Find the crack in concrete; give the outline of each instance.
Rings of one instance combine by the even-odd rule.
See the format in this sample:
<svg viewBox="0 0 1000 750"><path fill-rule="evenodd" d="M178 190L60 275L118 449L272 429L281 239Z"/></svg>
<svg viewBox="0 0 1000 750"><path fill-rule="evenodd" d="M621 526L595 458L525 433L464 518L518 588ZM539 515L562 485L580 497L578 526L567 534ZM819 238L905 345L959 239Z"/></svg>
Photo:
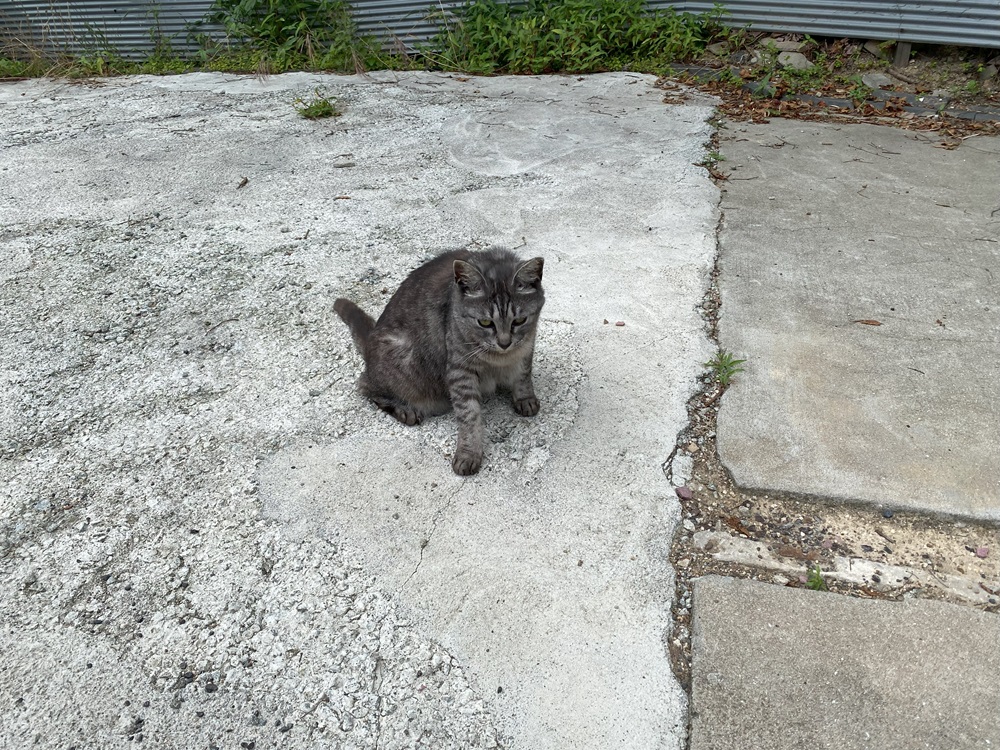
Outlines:
<svg viewBox="0 0 1000 750"><path fill-rule="evenodd" d="M436 510L432 518L430 531L420 542L419 558L414 568L406 579L396 592L400 593L406 588L410 581L416 574L422 564L424 557L424 551L429 545L444 513L449 509L458 495L464 488L464 484L453 491L442 506Z"/></svg>

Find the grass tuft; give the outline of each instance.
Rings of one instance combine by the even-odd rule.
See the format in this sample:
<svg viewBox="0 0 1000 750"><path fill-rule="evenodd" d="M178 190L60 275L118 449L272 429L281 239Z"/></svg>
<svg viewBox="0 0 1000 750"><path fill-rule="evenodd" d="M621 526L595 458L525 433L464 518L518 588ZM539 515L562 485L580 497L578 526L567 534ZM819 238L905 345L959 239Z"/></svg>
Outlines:
<svg viewBox="0 0 1000 750"><path fill-rule="evenodd" d="M301 117L308 119L319 119L340 116L341 112L332 101L322 95L317 88L314 98L307 101L300 98L295 100L294 104Z"/></svg>

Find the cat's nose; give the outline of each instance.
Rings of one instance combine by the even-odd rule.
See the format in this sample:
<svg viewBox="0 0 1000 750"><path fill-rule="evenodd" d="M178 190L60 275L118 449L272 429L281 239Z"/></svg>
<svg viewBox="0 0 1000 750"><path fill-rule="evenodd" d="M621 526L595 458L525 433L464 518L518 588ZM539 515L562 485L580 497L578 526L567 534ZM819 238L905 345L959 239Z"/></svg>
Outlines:
<svg viewBox="0 0 1000 750"><path fill-rule="evenodd" d="M497 342L500 349L505 350L509 348L512 342L511 338L502 338L498 337Z"/></svg>

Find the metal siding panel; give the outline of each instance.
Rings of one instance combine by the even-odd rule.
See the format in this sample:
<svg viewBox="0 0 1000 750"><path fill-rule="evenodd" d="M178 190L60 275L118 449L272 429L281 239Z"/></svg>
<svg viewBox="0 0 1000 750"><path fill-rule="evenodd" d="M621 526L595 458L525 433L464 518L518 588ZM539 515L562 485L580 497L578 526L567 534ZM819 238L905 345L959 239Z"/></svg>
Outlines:
<svg viewBox="0 0 1000 750"><path fill-rule="evenodd" d="M191 24L201 19L212 4L210 0L0 0L0 25L7 33L41 48L74 52L111 47L126 57L141 57L154 49L154 37L167 41L177 51L191 51L197 47L188 38Z"/></svg>
<svg viewBox="0 0 1000 750"><path fill-rule="evenodd" d="M825 36L883 39L1000 48L1000 0L946 0L904 3L881 0L799 0L791 2L772 0L731 0L724 4L730 14L725 17L726 24L739 27L749 25L761 31L794 32ZM191 51L197 47L188 39L190 25L204 17L213 0L0 0L0 29L44 46L75 51L96 47L104 39L126 56L139 56L153 50L152 34L157 33L179 51ZM352 11L361 34L379 37L390 46L400 44L410 48L431 38L438 29L434 16L460 6L463 2L448 0L355 0ZM677 3L651 0L650 7L698 13L712 12L715 3L704 1Z"/></svg>
<svg viewBox="0 0 1000 750"><path fill-rule="evenodd" d="M452 1L432 3L428 0L361 0L352 3L352 13L360 34L382 38L393 44L402 44L410 48L417 43L428 41L440 29L436 18L459 7L465 3Z"/></svg>
<svg viewBox="0 0 1000 750"><path fill-rule="evenodd" d="M1000 48L1000 3L995 0L941 0L937 2L893 2L837 0L782 2L759 0L728 0L723 4L729 12L724 21L728 25L739 27L749 25L761 31L807 33L820 36L846 37ZM677 4L652 0L651 7L675 7L695 13L711 12L714 3L696 1Z"/></svg>

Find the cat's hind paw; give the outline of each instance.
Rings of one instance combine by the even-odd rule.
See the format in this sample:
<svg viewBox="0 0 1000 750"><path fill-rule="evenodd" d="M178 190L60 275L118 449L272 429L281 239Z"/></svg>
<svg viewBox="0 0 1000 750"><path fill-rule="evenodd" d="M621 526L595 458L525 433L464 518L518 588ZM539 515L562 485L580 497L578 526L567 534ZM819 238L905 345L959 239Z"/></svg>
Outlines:
<svg viewBox="0 0 1000 750"><path fill-rule="evenodd" d="M528 417L536 415L539 411L540 407L540 401L534 396L513 400L513 408L517 414Z"/></svg>
<svg viewBox="0 0 1000 750"><path fill-rule="evenodd" d="M396 419L405 425L410 426L419 425L423 419L423 414L414 408L409 406L396 406L391 413Z"/></svg>
<svg viewBox="0 0 1000 750"><path fill-rule="evenodd" d="M407 403L401 402L391 398L379 397L373 396L372 399L380 409L386 412L405 425L410 426L418 425L423 421L424 413Z"/></svg>

